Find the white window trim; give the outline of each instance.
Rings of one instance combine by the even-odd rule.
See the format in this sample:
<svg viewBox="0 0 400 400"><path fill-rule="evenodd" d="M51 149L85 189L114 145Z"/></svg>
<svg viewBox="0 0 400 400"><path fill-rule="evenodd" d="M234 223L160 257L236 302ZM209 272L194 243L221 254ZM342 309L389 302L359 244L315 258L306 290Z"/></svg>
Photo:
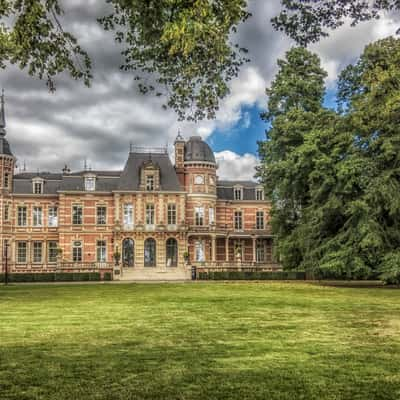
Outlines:
<svg viewBox="0 0 400 400"><path fill-rule="evenodd" d="M241 186L234 186L233 191L233 195L234 201L242 201L243 199L243 187ZM236 191L239 191L240 193L240 199L237 199L236 196Z"/></svg>

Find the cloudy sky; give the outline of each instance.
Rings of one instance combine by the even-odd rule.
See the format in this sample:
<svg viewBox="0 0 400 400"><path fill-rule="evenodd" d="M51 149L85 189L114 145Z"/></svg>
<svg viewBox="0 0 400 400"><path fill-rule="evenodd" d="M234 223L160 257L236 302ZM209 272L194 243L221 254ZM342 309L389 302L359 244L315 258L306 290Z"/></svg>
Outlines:
<svg viewBox="0 0 400 400"><path fill-rule="evenodd" d="M266 103L265 89L269 84L277 70L276 62L293 44L288 38L272 29L270 18L278 13L280 0L249 0L249 8L253 15L239 30L238 42L249 49L251 62L242 68L240 76L231 82L231 93L223 102L215 120L201 122L197 124L179 122L173 111L161 109L162 100L138 94L132 74L121 72L118 68L121 62L120 49L114 43L112 33L104 32L96 22L96 17L104 15L107 11L103 0L61 0L66 12L63 24L75 33L81 44L90 54L94 67L94 79L92 87L88 89L80 82L76 82L62 76L57 79L57 91L53 94L49 93L44 82L28 77L24 73L13 67L0 71L0 84L6 90L7 124L7 136L21 168L25 161L27 170L58 171L66 164L72 169L81 169L85 158L92 169L121 169L126 161L130 142L138 146L165 146L168 142L170 149L179 129L186 138L193 135L200 135L212 146L219 164L218 175L224 179L252 179L257 161L257 141L265 138L265 125L258 117ZM324 68L328 71L326 104L333 107L335 92L335 76L344 66L355 61L367 43L394 34L400 22L400 15L383 15L380 20L362 24L355 28L344 26L318 44L310 48L321 56Z"/></svg>

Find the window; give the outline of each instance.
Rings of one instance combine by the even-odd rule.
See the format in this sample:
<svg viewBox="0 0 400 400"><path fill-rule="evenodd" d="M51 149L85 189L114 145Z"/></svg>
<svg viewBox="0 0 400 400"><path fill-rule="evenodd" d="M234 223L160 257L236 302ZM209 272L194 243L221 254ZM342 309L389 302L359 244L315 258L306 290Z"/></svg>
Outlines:
<svg viewBox="0 0 400 400"><path fill-rule="evenodd" d="M33 226L38 227L42 226L43 219L42 216L42 207L33 207Z"/></svg>
<svg viewBox="0 0 400 400"><path fill-rule="evenodd" d="M215 222L215 215L214 208L209 208L209 225L213 225Z"/></svg>
<svg viewBox="0 0 400 400"><path fill-rule="evenodd" d="M125 204L124 203L123 212L123 218L124 227L127 228L133 228L133 222L134 224L133 217L133 205L129 203Z"/></svg>
<svg viewBox="0 0 400 400"><path fill-rule="evenodd" d="M167 215L167 221L168 225L176 225L176 205L174 204L168 204Z"/></svg>
<svg viewBox="0 0 400 400"><path fill-rule="evenodd" d="M51 227L57 227L58 225L58 210L57 206L50 206L48 209L48 226Z"/></svg>
<svg viewBox="0 0 400 400"><path fill-rule="evenodd" d="M177 258L178 252L178 248L176 239L172 238L169 238L166 243L166 261L167 267L170 267L177 266L177 262L178 256Z"/></svg>
<svg viewBox="0 0 400 400"><path fill-rule="evenodd" d="M4 210L4 220L7 221L9 220L9 206L10 205L6 204Z"/></svg>
<svg viewBox="0 0 400 400"><path fill-rule="evenodd" d="M19 206L18 208L17 225L20 226L27 226L27 207L25 206Z"/></svg>
<svg viewBox="0 0 400 400"><path fill-rule="evenodd" d="M202 207L195 207L195 225L198 226L203 226L204 224L204 208Z"/></svg>
<svg viewBox="0 0 400 400"><path fill-rule="evenodd" d="M214 176L210 175L209 178L209 184L211 185L215 185L215 180Z"/></svg>
<svg viewBox="0 0 400 400"><path fill-rule="evenodd" d="M144 247L144 266L147 267L152 267L156 266L156 243L155 239L151 238L149 238L145 240Z"/></svg>
<svg viewBox="0 0 400 400"><path fill-rule="evenodd" d="M200 262L204 262L205 260L204 244L202 240L201 242L200 240L195 242L195 261Z"/></svg>
<svg viewBox="0 0 400 400"><path fill-rule="evenodd" d="M97 209L97 224L100 225L106 225L106 217L107 211L106 206L98 206Z"/></svg>
<svg viewBox="0 0 400 400"><path fill-rule="evenodd" d="M26 263L27 261L27 242L17 242L17 263Z"/></svg>
<svg viewBox="0 0 400 400"><path fill-rule="evenodd" d="M122 243L122 260L123 266L132 267L134 266L134 241L130 238L125 238Z"/></svg>
<svg viewBox="0 0 400 400"><path fill-rule="evenodd" d="M72 251L72 258L73 262L82 262L82 242L80 241L75 241L73 242Z"/></svg>
<svg viewBox="0 0 400 400"><path fill-rule="evenodd" d="M154 204L147 204L146 207L146 224L149 225L154 225L155 221L155 213Z"/></svg>
<svg viewBox="0 0 400 400"><path fill-rule="evenodd" d="M34 194L42 194L43 192L43 183L41 181L37 181L33 183L33 190Z"/></svg>
<svg viewBox="0 0 400 400"><path fill-rule="evenodd" d="M95 187L96 179L94 176L86 176L85 179L85 190L88 191L95 191Z"/></svg>
<svg viewBox="0 0 400 400"><path fill-rule="evenodd" d="M238 187L234 188L234 200L242 200L242 189L241 187Z"/></svg>
<svg viewBox="0 0 400 400"><path fill-rule="evenodd" d="M33 242L33 263L41 263L42 261L42 242L35 242L37 241Z"/></svg>
<svg viewBox="0 0 400 400"><path fill-rule="evenodd" d="M57 262L57 253L58 255L57 247L58 245L56 241L49 241L48 244L48 261L49 263L53 263Z"/></svg>
<svg viewBox="0 0 400 400"><path fill-rule="evenodd" d="M259 201L264 200L264 193L263 189L259 188L257 188L256 191L256 200Z"/></svg>
<svg viewBox="0 0 400 400"><path fill-rule="evenodd" d="M264 262L265 260L265 248L264 241L261 239L257 239L256 244L256 261L259 262Z"/></svg>
<svg viewBox="0 0 400 400"><path fill-rule="evenodd" d="M72 224L75 225L82 225L82 205L73 205L72 212Z"/></svg>
<svg viewBox="0 0 400 400"><path fill-rule="evenodd" d="M264 212L262 211L257 211L256 216L256 229L264 229Z"/></svg>
<svg viewBox="0 0 400 400"><path fill-rule="evenodd" d="M235 211L234 216L234 222L235 230L241 230L243 229L242 218L242 212L240 211Z"/></svg>
<svg viewBox="0 0 400 400"><path fill-rule="evenodd" d="M6 173L4 175L4 187L7 188L8 188L9 184L9 175L10 174Z"/></svg>
<svg viewBox="0 0 400 400"><path fill-rule="evenodd" d="M97 262L106 262L106 241L102 240L98 241L97 242Z"/></svg>
<svg viewBox="0 0 400 400"><path fill-rule="evenodd" d="M147 175L146 178L146 190L149 191L153 191L154 189L154 175Z"/></svg>
<svg viewBox="0 0 400 400"><path fill-rule="evenodd" d="M204 177L201 175L196 175L194 181L194 183L200 185L204 184Z"/></svg>

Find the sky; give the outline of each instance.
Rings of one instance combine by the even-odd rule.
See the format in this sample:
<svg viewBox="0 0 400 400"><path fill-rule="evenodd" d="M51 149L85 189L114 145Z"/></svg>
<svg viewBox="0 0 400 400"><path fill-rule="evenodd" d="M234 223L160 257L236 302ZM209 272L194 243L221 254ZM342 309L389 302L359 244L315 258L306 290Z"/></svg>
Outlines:
<svg viewBox="0 0 400 400"><path fill-rule="evenodd" d="M274 32L269 19L279 13L280 0L249 0L249 7L252 17L240 27L235 41L249 50L250 62L243 66L238 77L230 82L230 94L222 101L216 119L197 123L179 122L174 110L162 110L162 99L151 96L144 96L138 92L132 74L118 70L121 63L120 49L114 42L112 33L104 31L96 21L97 17L107 14L107 6L104 0L61 0L65 13L62 21L65 28L72 31L92 59L94 79L90 89L62 74L56 79L57 89L55 93L49 93L45 83L12 66L0 71L0 86L4 87L6 96L7 137L20 169L25 165L28 171L48 171L59 172L66 165L73 170L83 169L84 159L92 169L122 169L126 161L131 141L136 146L168 146L172 155L172 145L179 130L185 138L198 134L213 148L219 167L217 172L220 179L253 179L257 162L257 141L264 140L266 125L259 116L268 103L265 89L272 81L277 71L277 59L282 57L295 44L282 33ZM350 27L348 23L331 33L330 37L309 48L321 57L323 67L328 72L325 106L335 107L336 76L345 66L356 61L367 43L395 34L400 22L399 14L383 14L381 19Z"/></svg>

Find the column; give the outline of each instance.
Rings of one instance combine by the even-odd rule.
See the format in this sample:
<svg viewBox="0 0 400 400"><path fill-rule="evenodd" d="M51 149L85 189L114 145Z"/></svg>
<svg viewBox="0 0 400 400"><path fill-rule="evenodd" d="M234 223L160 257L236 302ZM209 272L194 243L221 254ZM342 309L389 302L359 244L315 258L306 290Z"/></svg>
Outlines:
<svg viewBox="0 0 400 400"><path fill-rule="evenodd" d="M252 238L253 246L253 263L256 263L256 239L257 241L256 237L254 237Z"/></svg>
<svg viewBox="0 0 400 400"><path fill-rule="evenodd" d="M228 235L225 239L225 258L226 262L229 262L229 239Z"/></svg>
<svg viewBox="0 0 400 400"><path fill-rule="evenodd" d="M214 235L212 235L211 240L211 245L212 259L212 263L215 263L216 261L216 236Z"/></svg>

